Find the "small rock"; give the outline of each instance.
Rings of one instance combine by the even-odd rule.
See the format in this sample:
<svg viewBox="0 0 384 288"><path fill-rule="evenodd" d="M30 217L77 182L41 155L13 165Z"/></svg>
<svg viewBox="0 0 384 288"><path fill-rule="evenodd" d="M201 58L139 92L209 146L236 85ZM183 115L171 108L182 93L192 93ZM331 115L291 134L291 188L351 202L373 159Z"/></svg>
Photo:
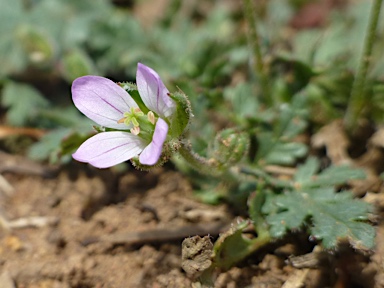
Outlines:
<svg viewBox="0 0 384 288"><path fill-rule="evenodd" d="M4 271L0 276L0 278L1 288L16 288L16 287L12 278L11 277L9 272L8 271Z"/></svg>

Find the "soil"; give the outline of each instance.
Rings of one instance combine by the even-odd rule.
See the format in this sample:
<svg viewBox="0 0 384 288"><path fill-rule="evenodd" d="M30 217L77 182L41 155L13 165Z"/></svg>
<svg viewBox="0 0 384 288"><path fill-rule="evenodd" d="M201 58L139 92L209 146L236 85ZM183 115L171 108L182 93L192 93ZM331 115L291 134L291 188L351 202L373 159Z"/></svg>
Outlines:
<svg viewBox="0 0 384 288"><path fill-rule="evenodd" d="M181 269L181 244L184 238L198 234L210 236L213 241L218 233L237 218L226 205L210 206L195 200L189 181L171 167L159 168L150 172L135 171L132 167L124 173L113 170L97 170L84 165L76 164L57 170L30 161L21 157L2 154L1 162L6 164L2 174L1 213L3 226L0 235L0 288L17 287L21 288L154 287L200 287ZM383 287L383 260L384 226L378 225L376 251L364 255L345 246L336 251L322 251L303 234L296 233L269 245L242 263L226 272L220 271L214 287ZM376 193L371 201L381 202ZM8 163L19 163L13 166Z"/></svg>

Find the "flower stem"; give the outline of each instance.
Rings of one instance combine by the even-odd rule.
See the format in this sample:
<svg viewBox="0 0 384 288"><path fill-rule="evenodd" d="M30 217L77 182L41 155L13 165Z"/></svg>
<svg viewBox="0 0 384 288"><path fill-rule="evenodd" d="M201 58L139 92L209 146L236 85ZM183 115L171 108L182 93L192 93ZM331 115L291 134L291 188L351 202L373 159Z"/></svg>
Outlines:
<svg viewBox="0 0 384 288"><path fill-rule="evenodd" d="M189 142L182 142L182 144L179 150L178 151L181 156L186 160L188 164L194 168L194 169L203 174L213 176L218 176L222 173L218 168L213 159L210 162L210 160L203 157L192 151L191 146Z"/></svg>
<svg viewBox="0 0 384 288"><path fill-rule="evenodd" d="M354 127L362 113L364 109L368 99L365 99L366 93L366 89L365 85L369 67L372 61L372 50L374 41L382 3L382 0L374 0L372 5L370 14L369 21L364 42L363 50L358 67L358 68L352 88L350 99L348 105L346 114L344 118L344 122L346 126L349 130Z"/></svg>
<svg viewBox="0 0 384 288"><path fill-rule="evenodd" d="M262 92L262 97L266 104L272 104L270 100L270 90L268 81L268 77L263 60L262 55L261 48L257 26L257 21L255 15L255 9L253 0L243 0L243 5L245 18L248 23L248 38L249 44L252 50L253 56L253 68L254 72L259 79Z"/></svg>

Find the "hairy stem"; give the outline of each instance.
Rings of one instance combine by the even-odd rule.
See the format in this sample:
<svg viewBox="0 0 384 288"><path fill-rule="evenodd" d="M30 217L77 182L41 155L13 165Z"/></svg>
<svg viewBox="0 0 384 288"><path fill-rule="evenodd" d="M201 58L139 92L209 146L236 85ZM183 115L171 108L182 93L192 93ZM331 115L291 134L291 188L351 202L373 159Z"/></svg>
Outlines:
<svg viewBox="0 0 384 288"><path fill-rule="evenodd" d="M366 90L366 80L369 68L372 61L372 50L374 41L382 3L382 0L374 0L372 4L369 21L364 42L363 50L358 67L354 82L352 88L350 99L348 105L346 114L344 118L344 122L347 128L350 130L355 126L364 109L367 102L365 90Z"/></svg>
<svg viewBox="0 0 384 288"><path fill-rule="evenodd" d="M181 156L185 159L190 166L199 172L206 175L214 176L218 176L222 173L218 168L218 167L213 159L211 160L208 159L203 157L192 151L190 143L187 143L183 142L179 150L178 151Z"/></svg>
<svg viewBox="0 0 384 288"><path fill-rule="evenodd" d="M253 56L253 68L254 72L259 80L262 92L262 97L266 104L271 104L270 90L269 88L268 77L263 60L262 55L261 48L257 26L257 21L255 15L255 9L253 0L243 0L243 5L245 18L248 23L248 38L250 46L252 50Z"/></svg>

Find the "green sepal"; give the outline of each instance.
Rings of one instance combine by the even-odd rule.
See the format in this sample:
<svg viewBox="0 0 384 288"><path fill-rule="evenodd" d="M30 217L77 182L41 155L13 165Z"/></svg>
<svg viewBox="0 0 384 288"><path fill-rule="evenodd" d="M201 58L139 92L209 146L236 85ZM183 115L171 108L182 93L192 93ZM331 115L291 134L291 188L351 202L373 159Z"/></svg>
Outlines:
<svg viewBox="0 0 384 288"><path fill-rule="evenodd" d="M177 140L170 140L172 141L167 141L164 143L161 155L157 163L151 166L147 165L141 164L138 157L131 158L130 160L133 166L138 170L146 171L150 171L152 168L159 167L163 166L165 163L169 161L171 157L175 154L180 147L180 142Z"/></svg>
<svg viewBox="0 0 384 288"><path fill-rule="evenodd" d="M188 125L190 120L193 116L191 109L191 105L187 97L184 93L180 92L169 93L169 97L175 101L176 105L176 109L174 114L169 118L170 122L170 134L172 138L176 138L182 135Z"/></svg>

